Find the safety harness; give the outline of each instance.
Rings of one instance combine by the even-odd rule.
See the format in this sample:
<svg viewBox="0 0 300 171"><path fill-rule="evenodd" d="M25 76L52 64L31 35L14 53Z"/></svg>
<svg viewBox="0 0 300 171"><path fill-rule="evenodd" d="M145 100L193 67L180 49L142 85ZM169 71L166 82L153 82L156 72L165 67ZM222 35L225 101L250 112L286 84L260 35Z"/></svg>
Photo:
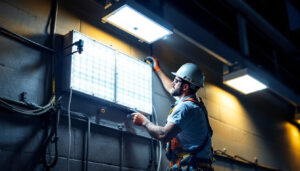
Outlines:
<svg viewBox="0 0 300 171"><path fill-rule="evenodd" d="M204 161L200 161L196 159L196 155L204 148L207 143L213 132L211 127L209 123L207 111L201 98L200 97L199 101L193 98L188 98L183 101L183 102L190 101L194 103L200 107L204 112L208 128L207 134L205 140L199 147L191 151L187 151L182 149L182 146L176 137L174 137L167 143L166 148L166 156L170 162L170 167L175 170L177 170L175 169L181 170L181 166L193 166L197 165L199 166L199 162L208 163L211 163L211 160ZM170 115L172 115L174 110L176 106L174 106L171 110L169 114ZM198 162L198 163L196 163L194 162Z"/></svg>

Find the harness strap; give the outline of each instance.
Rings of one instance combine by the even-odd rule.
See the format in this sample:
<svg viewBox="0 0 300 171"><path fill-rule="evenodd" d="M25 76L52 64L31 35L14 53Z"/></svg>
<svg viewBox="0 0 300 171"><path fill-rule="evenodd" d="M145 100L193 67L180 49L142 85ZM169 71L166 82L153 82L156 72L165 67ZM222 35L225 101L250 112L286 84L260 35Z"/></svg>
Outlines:
<svg viewBox="0 0 300 171"><path fill-rule="evenodd" d="M176 164L179 169L180 167L181 160L192 155L195 155L201 151L207 143L209 139L209 133L211 136L213 132L208 119L208 114L203 102L201 98L198 100L197 100L193 98L188 98L183 101L191 101L200 107L203 111L205 115L206 120L208 125L209 130L208 131L205 140L198 148L191 151L183 151L182 147L180 143L176 137L173 137L172 140L167 143L167 149L166 147L167 152L166 154L168 159L170 160L170 167L172 168ZM173 112L176 106L172 108L169 115L171 115ZM175 151L179 152L177 155L175 152Z"/></svg>

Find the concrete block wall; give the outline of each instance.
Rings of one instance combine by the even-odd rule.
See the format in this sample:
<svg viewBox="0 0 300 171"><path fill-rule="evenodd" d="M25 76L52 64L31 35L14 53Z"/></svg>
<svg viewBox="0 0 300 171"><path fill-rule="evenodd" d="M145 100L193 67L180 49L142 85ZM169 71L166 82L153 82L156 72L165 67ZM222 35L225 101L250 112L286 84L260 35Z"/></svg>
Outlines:
<svg viewBox="0 0 300 171"><path fill-rule="evenodd" d="M298 171L300 158L300 129L287 121L289 109L289 105L267 92L260 92L246 97L232 91L219 83L222 67L221 63L205 55L201 55L191 58L188 52L180 51L180 46L169 42L177 38L174 36L165 42L161 41L153 45L153 54L159 58L163 70L169 75L171 71L176 71L179 66L186 62L194 62L200 65L206 74L205 88L201 89L198 93L203 99L209 113L209 119L214 131L213 144L215 150L226 148L228 154L241 156L249 160L258 157L258 163L283 170ZM146 170L150 161L150 143L149 136L143 129L135 127L125 116L126 112L120 109L108 106L106 114L99 114L99 109L107 104L77 95L73 96L71 109L78 112L89 114L92 122L91 131L89 162L89 170L119 170L122 163L122 170ZM50 56L16 42L6 37L0 36L0 96L18 101L20 93L27 92L29 101L42 105L46 103L47 92L46 65ZM0 108L0 165L3 170L44 170L41 161L42 143L46 136L47 124L47 116L37 117L30 117L22 116L6 111ZM56 35L64 35L74 29L99 41L131 56L141 59L150 54L150 46L127 39L115 32L107 30L99 21L95 22L95 18L87 18L88 14L83 13L72 8L78 1L73 4L66 0L60 1L57 19ZM32 0L1 0L0 5L1 16L0 20L1 26L42 44L49 45L46 25L50 10L51 2L47 0L36 1ZM84 150L87 125L84 121L72 120L72 150L70 162L71 170L84 170ZM158 115L158 125L164 125L170 106L174 101L163 89L157 76L153 74L153 104ZM53 170L67 170L68 131L66 118L62 117L59 128L58 152L59 156L58 161ZM214 164L215 170L255 170L250 167L226 161L217 160ZM161 171L167 167L167 159L163 155ZM124 126L123 141L121 141L121 133L118 129L118 125ZM89 11L94 14L99 7L90 5ZM50 145L49 149L53 158L54 147ZM63 98L66 105L68 94ZM191 51L200 51L192 47ZM96 126L100 124L111 127ZM123 149L123 156L119 155Z"/></svg>

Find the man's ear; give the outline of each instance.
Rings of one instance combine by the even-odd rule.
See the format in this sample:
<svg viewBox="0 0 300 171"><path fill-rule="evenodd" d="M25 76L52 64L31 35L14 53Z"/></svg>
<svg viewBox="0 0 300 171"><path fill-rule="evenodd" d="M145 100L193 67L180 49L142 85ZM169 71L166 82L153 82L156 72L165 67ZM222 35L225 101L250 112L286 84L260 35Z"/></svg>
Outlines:
<svg viewBox="0 0 300 171"><path fill-rule="evenodd" d="M189 84L184 84L183 86L183 90L186 91L190 88Z"/></svg>

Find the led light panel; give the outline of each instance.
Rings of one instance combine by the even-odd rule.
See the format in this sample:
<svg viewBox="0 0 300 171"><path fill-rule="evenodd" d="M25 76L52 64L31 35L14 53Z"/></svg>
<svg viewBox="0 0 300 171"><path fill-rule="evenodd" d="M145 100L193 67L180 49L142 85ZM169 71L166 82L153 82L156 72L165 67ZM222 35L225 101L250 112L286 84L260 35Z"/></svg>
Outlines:
<svg viewBox="0 0 300 171"><path fill-rule="evenodd" d="M172 33L171 31L160 25L139 12L129 6L125 4L121 7L109 15L103 18L103 21L107 22L133 35L146 42L151 43L155 41Z"/></svg>
<svg viewBox="0 0 300 171"><path fill-rule="evenodd" d="M152 71L150 66L126 55L121 53L117 53L116 59L117 69L117 97L116 101L120 104L143 111L150 114L152 113Z"/></svg>
<svg viewBox="0 0 300 171"><path fill-rule="evenodd" d="M227 85L245 94L248 94L257 91L267 88L267 86L262 83L258 81L254 78L249 75L245 75L238 77L237 77L223 82Z"/></svg>
<svg viewBox="0 0 300 171"><path fill-rule="evenodd" d="M72 55L71 72L71 86L73 90L76 90L86 94L92 95L96 97L102 98L109 101L114 101L114 93L115 81L114 77L115 71L115 51L103 45L98 42L87 37L78 33L73 35L73 43L81 39L84 41L84 51L80 54L76 53ZM74 45L72 51L76 51L77 50Z"/></svg>
<svg viewBox="0 0 300 171"><path fill-rule="evenodd" d="M84 41L83 53L76 53L71 56L71 71L70 86L73 90L96 97L128 107L137 109L148 114L152 114L152 71L150 66L143 62L119 52L79 33L80 32L72 31L72 43L73 43L81 39ZM76 46L73 46L72 52L77 50Z"/></svg>

